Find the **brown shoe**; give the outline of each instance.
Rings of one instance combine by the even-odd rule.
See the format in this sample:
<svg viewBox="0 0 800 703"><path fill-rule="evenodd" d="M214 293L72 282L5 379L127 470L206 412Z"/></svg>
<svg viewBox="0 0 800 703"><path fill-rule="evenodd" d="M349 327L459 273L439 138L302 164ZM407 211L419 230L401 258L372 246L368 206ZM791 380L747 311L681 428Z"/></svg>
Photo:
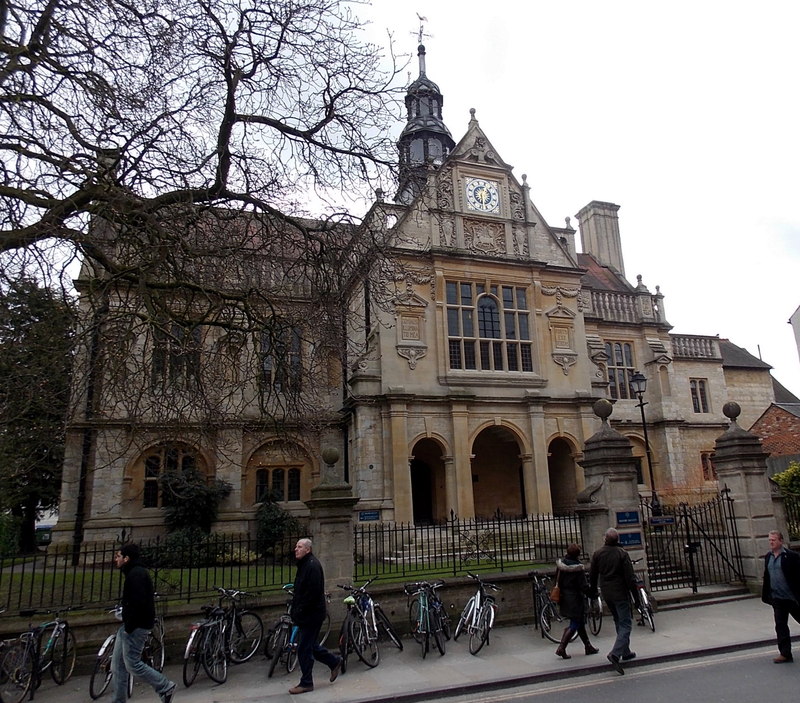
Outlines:
<svg viewBox="0 0 800 703"><path fill-rule="evenodd" d="M780 655L774 659L773 662L777 664L784 663L791 663L793 662L793 658L791 656L787 657L782 655Z"/></svg>
<svg viewBox="0 0 800 703"><path fill-rule="evenodd" d="M340 656L337 663L331 670L330 678L330 682L333 683L337 678L341 672L342 668L342 664L343 660Z"/></svg>
<svg viewBox="0 0 800 703"><path fill-rule="evenodd" d="M306 687L298 685L292 688L287 691L291 694L304 694L302 693L310 692L314 690L314 686Z"/></svg>

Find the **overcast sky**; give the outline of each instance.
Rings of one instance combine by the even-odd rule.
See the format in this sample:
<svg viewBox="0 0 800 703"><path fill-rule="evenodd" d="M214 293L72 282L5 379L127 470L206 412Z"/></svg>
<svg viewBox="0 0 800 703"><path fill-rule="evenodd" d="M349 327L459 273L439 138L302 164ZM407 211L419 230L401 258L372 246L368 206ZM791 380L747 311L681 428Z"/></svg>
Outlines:
<svg viewBox="0 0 800 703"><path fill-rule="evenodd" d="M638 273L652 292L660 285L667 317L675 333L721 335L772 365L775 378L800 397L800 358L788 319L800 304L800 212L798 194L800 111L799 46L800 4L797 0L753 2L705 0L659 2L652 0L427 0L414 3L379 0L359 15L372 18L374 32L392 31L398 50L416 54L417 12L426 18L427 74L444 92L444 119L457 142L467 129L470 107L502 159L513 165L516 177L527 174L533 201L551 225L561 226L591 199L618 203L626 276L634 284ZM414 58L411 79L418 74Z"/></svg>

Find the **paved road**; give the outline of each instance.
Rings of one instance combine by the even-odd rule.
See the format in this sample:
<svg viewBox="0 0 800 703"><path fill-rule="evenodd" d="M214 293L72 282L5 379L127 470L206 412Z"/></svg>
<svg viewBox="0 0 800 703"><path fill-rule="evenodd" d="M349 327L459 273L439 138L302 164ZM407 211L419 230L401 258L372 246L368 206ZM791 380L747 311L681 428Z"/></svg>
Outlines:
<svg viewBox="0 0 800 703"><path fill-rule="evenodd" d="M799 700L798 685L800 677L800 663L791 665L774 665L771 660L775 655L774 646L721 655L628 668L624 676L609 672L523 687L506 691L441 699L449 703L541 703L561 698L572 703L596 703L600 701L612 701L616 703L750 703L757 701L771 701L775 703L786 703Z"/></svg>

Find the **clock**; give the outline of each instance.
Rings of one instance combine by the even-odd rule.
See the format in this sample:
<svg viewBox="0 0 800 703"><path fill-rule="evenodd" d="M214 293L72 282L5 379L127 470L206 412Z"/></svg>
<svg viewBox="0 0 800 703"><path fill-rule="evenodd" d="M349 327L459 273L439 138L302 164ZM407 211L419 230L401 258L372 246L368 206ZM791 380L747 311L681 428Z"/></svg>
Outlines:
<svg viewBox="0 0 800 703"><path fill-rule="evenodd" d="M500 204L498 183L494 181L478 178L467 178L465 185L466 198L469 209L482 212L493 213L499 212Z"/></svg>

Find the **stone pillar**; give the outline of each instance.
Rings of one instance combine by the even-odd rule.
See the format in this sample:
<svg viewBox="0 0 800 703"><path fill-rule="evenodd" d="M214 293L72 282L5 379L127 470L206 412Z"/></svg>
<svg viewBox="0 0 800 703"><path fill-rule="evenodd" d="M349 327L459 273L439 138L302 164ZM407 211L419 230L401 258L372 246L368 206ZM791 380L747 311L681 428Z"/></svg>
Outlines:
<svg viewBox="0 0 800 703"><path fill-rule="evenodd" d="M394 520L399 523L404 522L409 523L413 522L412 487L410 473L410 463L407 433L407 409L405 401L392 401L389 412L390 418L391 457L393 485Z"/></svg>
<svg viewBox="0 0 800 703"><path fill-rule="evenodd" d="M311 497L306 503L310 511L310 521L309 525L313 543L313 551L322 563L326 579L325 590L336 594L336 584L352 583L354 568L353 508L359 499L353 495L352 486L343 480L343 470L335 466L339 459L339 450L329 448L323 451L322 456L324 463L321 482L311 490Z"/></svg>
<svg viewBox="0 0 800 703"><path fill-rule="evenodd" d="M767 456L758 437L739 427L736 420L742 411L737 403L729 402L723 408L723 412L731 421L730 428L716 440L713 461L717 472L720 488L728 490L729 497L734 500L733 506L741 560L742 573L749 588L759 590L763 575L763 562L761 558L768 550L768 534L770 530L777 529L788 535L784 516L776 517L766 463Z"/></svg>
<svg viewBox="0 0 800 703"><path fill-rule="evenodd" d="M608 400L602 399L594 402L593 411L602 421L601 429L585 442L583 459L578 463L584 468L585 488L577 496L577 512L580 518L585 552L591 554L604 544L604 533L611 526L620 532L620 544L628 550L633 560L644 556L644 539L640 508L635 461L630 441L610 426L607 421L613 410L612 404ZM635 569L646 573L646 562L642 561Z"/></svg>

